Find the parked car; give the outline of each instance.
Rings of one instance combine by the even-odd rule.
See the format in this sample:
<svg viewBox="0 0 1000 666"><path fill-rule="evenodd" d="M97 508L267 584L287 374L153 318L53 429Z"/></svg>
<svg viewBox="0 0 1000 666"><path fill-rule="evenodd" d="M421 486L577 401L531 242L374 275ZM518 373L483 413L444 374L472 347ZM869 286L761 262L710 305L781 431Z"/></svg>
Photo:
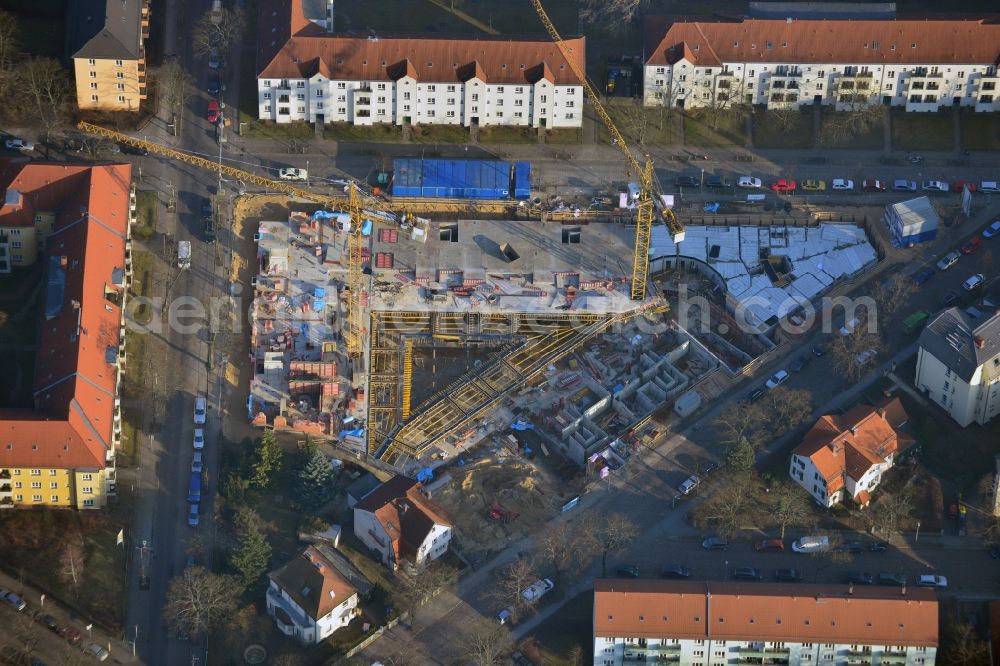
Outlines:
<svg viewBox="0 0 1000 666"><path fill-rule="evenodd" d="M982 285L985 279L983 274L979 273L972 276L967 279L962 285L963 289L967 291L971 291Z"/></svg>
<svg viewBox="0 0 1000 666"><path fill-rule="evenodd" d="M1000 220L995 220L990 226L983 230L982 235L983 238L991 238L1000 235Z"/></svg>
<svg viewBox="0 0 1000 666"><path fill-rule="evenodd" d="M701 184L699 177L692 176L688 175L689 176L679 176L675 179L675 183L677 187L699 187Z"/></svg>
<svg viewBox="0 0 1000 666"><path fill-rule="evenodd" d="M790 367L793 372L798 372L805 368L809 364L810 360L807 355L801 355L792 362Z"/></svg>
<svg viewBox="0 0 1000 666"><path fill-rule="evenodd" d="M27 605L23 598L12 592L0 590L0 600L15 608L18 612L23 611Z"/></svg>
<svg viewBox="0 0 1000 666"><path fill-rule="evenodd" d="M747 402L755 402L761 398L764 394L764 389L760 387L757 387L750 392L747 397Z"/></svg>
<svg viewBox="0 0 1000 666"><path fill-rule="evenodd" d="M974 236L960 246L960 252L967 255L975 252L980 246L982 242L981 238L978 236Z"/></svg>
<svg viewBox="0 0 1000 666"><path fill-rule="evenodd" d="M201 208L201 215L203 219L211 219L214 215L214 208L211 199L207 198L202 201Z"/></svg>
<svg viewBox="0 0 1000 666"><path fill-rule="evenodd" d="M947 308L960 299L960 294L954 290L950 290L943 296L942 301L942 305Z"/></svg>
<svg viewBox="0 0 1000 666"><path fill-rule="evenodd" d="M916 182L903 179L898 179L893 182L892 190L899 192L910 192L918 190Z"/></svg>
<svg viewBox="0 0 1000 666"><path fill-rule="evenodd" d="M795 191L797 187L796 181L788 179L780 179L773 182L770 187L772 191L779 192L788 192L790 193Z"/></svg>
<svg viewBox="0 0 1000 666"><path fill-rule="evenodd" d="M200 521L199 504L195 503L189 503L189 512L188 516L187 523L189 527L197 527Z"/></svg>
<svg viewBox="0 0 1000 666"><path fill-rule="evenodd" d="M801 188L806 191L823 191L826 189L826 185L825 181L821 180L811 179L806 179L801 184Z"/></svg>
<svg viewBox="0 0 1000 666"><path fill-rule="evenodd" d="M853 318L845 322L844 326L838 329L838 334L842 336L846 336L853 332L855 328L859 325L860 321L858 318Z"/></svg>
<svg viewBox="0 0 1000 666"><path fill-rule="evenodd" d="M533 604L548 592L554 589L554 584L551 580L547 579L539 579L530 586L522 591L522 596L527 603Z"/></svg>
<svg viewBox="0 0 1000 666"><path fill-rule="evenodd" d="M936 272L933 268L928 266L919 271L914 277L914 284L917 286L921 286L932 278Z"/></svg>
<svg viewBox="0 0 1000 666"><path fill-rule="evenodd" d="M199 425L204 425L206 422L206 411L207 407L206 400L204 396L199 395L195 397L194 406L194 424Z"/></svg>
<svg viewBox="0 0 1000 666"><path fill-rule="evenodd" d="M764 576L760 570L750 567L734 567L732 571L732 578L736 580L747 581L758 581L763 580Z"/></svg>
<svg viewBox="0 0 1000 666"><path fill-rule="evenodd" d="M922 182L922 190L928 192L948 192L948 184L942 181L932 180Z"/></svg>
<svg viewBox="0 0 1000 666"><path fill-rule="evenodd" d="M836 548L836 552L843 552L851 554L859 554L865 551L863 544L859 542L847 542Z"/></svg>
<svg viewBox="0 0 1000 666"><path fill-rule="evenodd" d="M127 154L139 156L148 156L149 152L148 149L143 146L133 146L126 143L121 143L120 148L121 152Z"/></svg>
<svg viewBox="0 0 1000 666"><path fill-rule="evenodd" d="M743 188L761 188L762 182L760 178L745 176L738 177L737 186Z"/></svg>
<svg viewBox="0 0 1000 666"><path fill-rule="evenodd" d="M204 222L203 234L205 242L209 244L214 243L216 239L213 220L207 218Z"/></svg>
<svg viewBox="0 0 1000 666"><path fill-rule="evenodd" d="M768 389L773 389L779 386L787 380L789 376L786 370L779 370L767 380L766 384L765 384Z"/></svg>
<svg viewBox="0 0 1000 666"><path fill-rule="evenodd" d="M846 573L842 579L845 584L868 585L874 585L874 577L870 573L854 571Z"/></svg>
<svg viewBox="0 0 1000 666"><path fill-rule="evenodd" d="M878 584L885 586L906 586L907 578L904 574L883 572L878 574Z"/></svg>
<svg viewBox="0 0 1000 666"><path fill-rule="evenodd" d="M775 580L779 582L799 582L802 580L802 576L800 572L793 568L786 568L782 569L776 569L774 573Z"/></svg>
<svg viewBox="0 0 1000 666"><path fill-rule="evenodd" d="M993 193L1000 192L1000 184L996 181L981 181L979 185L979 191L986 193Z"/></svg>
<svg viewBox="0 0 1000 666"><path fill-rule="evenodd" d="M621 565L616 568L616 574L621 577L632 578L639 578L640 574L639 567L635 565Z"/></svg>
<svg viewBox="0 0 1000 666"><path fill-rule="evenodd" d="M822 347L817 345L811 349L811 353L816 357L821 358L825 355L825 351Z"/></svg>
<svg viewBox="0 0 1000 666"><path fill-rule="evenodd" d="M71 626L64 626L59 633L64 639L71 644L76 645L80 643L82 639L82 634L75 628Z"/></svg>
<svg viewBox="0 0 1000 666"><path fill-rule="evenodd" d="M660 574L662 578L681 579L687 579L690 575L690 571L688 567L680 564L669 564L661 566Z"/></svg>
<svg viewBox="0 0 1000 666"><path fill-rule="evenodd" d="M210 123L215 124L219 122L220 118L220 110L219 101L212 99L207 102L206 118Z"/></svg>
<svg viewBox="0 0 1000 666"><path fill-rule="evenodd" d="M210 48L209 56L208 65L211 69L215 70L219 69L221 65L220 54L219 49L215 47Z"/></svg>
<svg viewBox="0 0 1000 666"><path fill-rule="evenodd" d="M283 180L296 181L308 181L308 172L304 169L290 167L279 169L279 178Z"/></svg>
<svg viewBox="0 0 1000 666"><path fill-rule="evenodd" d="M869 550L874 553L882 553L887 552L888 548L888 544L881 542L873 542L870 547Z"/></svg>
<svg viewBox="0 0 1000 666"><path fill-rule="evenodd" d="M936 265L938 270L944 271L955 265L959 260L961 256L959 252L955 251L951 251L939 260Z"/></svg>
<svg viewBox="0 0 1000 666"><path fill-rule="evenodd" d="M936 575L921 575L917 577L916 586L927 587L938 587L942 588L947 587L948 584L946 576Z"/></svg>
<svg viewBox="0 0 1000 666"><path fill-rule="evenodd" d="M845 179L834 179L832 182L832 189L842 191L850 191L854 189L854 184L853 180Z"/></svg>
<svg viewBox="0 0 1000 666"><path fill-rule="evenodd" d="M760 552L783 552L785 549L785 545L783 539L765 539L755 543L754 546L755 551Z"/></svg>
<svg viewBox="0 0 1000 666"><path fill-rule="evenodd" d="M495 617L496 622L501 625L505 625L510 624L513 613L511 608L505 608L499 611Z"/></svg>
<svg viewBox="0 0 1000 666"><path fill-rule="evenodd" d="M710 176L706 182L706 186L713 188L730 188L732 185L731 181L725 178L718 176Z"/></svg>
<svg viewBox="0 0 1000 666"><path fill-rule="evenodd" d="M203 455L202 451L194 451L193 458L191 468L191 472L200 473L203 471Z"/></svg>
<svg viewBox="0 0 1000 666"><path fill-rule="evenodd" d="M918 165L924 163L924 158L919 155L913 155L908 158L908 161L912 164Z"/></svg>
<svg viewBox="0 0 1000 666"><path fill-rule="evenodd" d="M977 191L977 184L973 181L957 180L952 183L951 187L951 191L957 193L962 192L964 188L968 187L969 191L973 193Z"/></svg>
<svg viewBox="0 0 1000 666"><path fill-rule="evenodd" d="M33 142L27 140L16 138L10 138L5 141L5 146L8 150L29 151L34 150Z"/></svg>
<svg viewBox="0 0 1000 666"><path fill-rule="evenodd" d="M59 627L57 622L53 616L47 613L39 612L35 612L34 620L54 633L59 633Z"/></svg>
<svg viewBox="0 0 1000 666"><path fill-rule="evenodd" d="M728 550L729 545L726 539L719 537L712 537L704 540L702 543L702 547L707 550Z"/></svg>
<svg viewBox="0 0 1000 666"><path fill-rule="evenodd" d="M695 488L700 484L700 479L695 475L691 475L693 476L688 477L685 481L681 483L678 489L683 495L687 495Z"/></svg>
<svg viewBox="0 0 1000 666"><path fill-rule="evenodd" d="M207 91L209 94L216 95L225 89L223 83L218 75L213 73L208 76L207 85Z"/></svg>
<svg viewBox="0 0 1000 666"><path fill-rule="evenodd" d="M863 190L866 192L885 192L887 188L886 182L882 180L863 180Z"/></svg>
<svg viewBox="0 0 1000 666"><path fill-rule="evenodd" d="M84 653L100 662L106 661L109 657L109 653L106 648L96 643L91 643L85 648Z"/></svg>
<svg viewBox="0 0 1000 666"><path fill-rule="evenodd" d="M873 349L869 349L859 354L855 357L854 361L858 366L862 366L866 364L877 357L877 351Z"/></svg>

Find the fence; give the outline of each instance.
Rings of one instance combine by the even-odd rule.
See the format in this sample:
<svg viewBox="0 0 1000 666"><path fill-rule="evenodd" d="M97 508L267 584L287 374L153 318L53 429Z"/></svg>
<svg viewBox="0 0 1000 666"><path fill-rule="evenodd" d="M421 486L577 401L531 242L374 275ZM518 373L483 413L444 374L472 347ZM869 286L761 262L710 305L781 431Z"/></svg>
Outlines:
<svg viewBox="0 0 1000 666"><path fill-rule="evenodd" d="M383 635L384 632L394 627L401 621L408 617L408 613L404 613L379 627L370 635L345 652L343 656L336 658L326 663L334 665L346 664L346 661L370 645Z"/></svg>

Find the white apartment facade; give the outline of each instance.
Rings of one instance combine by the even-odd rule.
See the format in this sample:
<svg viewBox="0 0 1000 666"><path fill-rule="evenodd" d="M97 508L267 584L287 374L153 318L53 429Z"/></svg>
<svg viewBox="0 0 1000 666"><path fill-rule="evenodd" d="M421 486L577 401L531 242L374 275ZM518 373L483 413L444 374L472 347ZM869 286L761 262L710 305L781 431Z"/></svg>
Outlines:
<svg viewBox="0 0 1000 666"><path fill-rule="evenodd" d="M959 424L964 427L973 423L984 425L1000 413L1000 314L995 314L978 324L960 310L951 308L940 313L928 322L919 339L915 386L943 409Z"/></svg>
<svg viewBox="0 0 1000 666"><path fill-rule="evenodd" d="M644 105L665 105L689 108L726 108L735 104L750 104L775 109L793 109L817 103L843 110L879 103L915 112L936 111L956 105L980 112L1000 111L1000 78L997 68L995 44L1000 40L1000 25L976 21L882 21L746 20L738 22L676 23L670 26L660 43L648 54L644 69Z"/></svg>
<svg viewBox="0 0 1000 666"><path fill-rule="evenodd" d="M918 589L906 591L827 585L748 584L723 582L601 579L595 581L594 666L624 666L637 663L668 662L697 666L761 663L827 666L890 664L927 666L935 664L938 637L936 593L932 590Z"/></svg>
<svg viewBox="0 0 1000 666"><path fill-rule="evenodd" d="M290 122L413 125L510 126L557 129L582 127L583 89L558 47L552 42L515 40L416 38L361 38L324 35L292 38L258 73L258 118L279 123ZM583 68L584 38L567 40Z"/></svg>

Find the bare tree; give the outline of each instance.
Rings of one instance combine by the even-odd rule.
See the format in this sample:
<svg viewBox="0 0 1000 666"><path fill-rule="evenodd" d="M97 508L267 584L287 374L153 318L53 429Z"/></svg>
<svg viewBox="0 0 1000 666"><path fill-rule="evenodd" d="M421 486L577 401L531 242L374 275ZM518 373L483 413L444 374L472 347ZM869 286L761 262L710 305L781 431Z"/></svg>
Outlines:
<svg viewBox="0 0 1000 666"><path fill-rule="evenodd" d="M635 20L643 0L580 0L578 8L578 17L586 25L616 34L624 33Z"/></svg>
<svg viewBox="0 0 1000 666"><path fill-rule="evenodd" d="M231 8L224 8L217 12L209 10L197 20L191 35L192 47L196 55L205 56L215 47L221 53L228 53L234 45L240 43L247 26L246 15L240 7L235 6Z"/></svg>
<svg viewBox="0 0 1000 666"><path fill-rule="evenodd" d="M912 491L908 486L897 492L891 493L886 491L880 492L866 513L873 533L877 534L881 533L886 540L901 529L905 520L912 515L914 507L914 500Z"/></svg>
<svg viewBox="0 0 1000 666"><path fill-rule="evenodd" d="M217 626L235 611L240 591L239 583L232 577L214 573L200 566L193 566L185 569L181 575L172 579L168 589L163 618L172 629L182 631L192 636Z"/></svg>
<svg viewBox="0 0 1000 666"><path fill-rule="evenodd" d="M884 329L906 303L915 288L912 278L906 277L901 272L897 272L877 284L872 291L871 295L877 307L876 315L880 326Z"/></svg>
<svg viewBox="0 0 1000 666"><path fill-rule="evenodd" d="M28 663L31 655L40 640L40 625L34 621L30 613L25 612L19 613L11 606L4 604L4 608L0 609L0 624L4 629L0 634L0 649L5 658L5 663Z"/></svg>
<svg viewBox="0 0 1000 666"><path fill-rule="evenodd" d="M570 666L583 666L584 658L584 649L581 645L577 643L570 648L567 654L567 660Z"/></svg>
<svg viewBox="0 0 1000 666"><path fill-rule="evenodd" d="M973 626L964 622L950 622L946 627L938 657L942 664L949 666L963 666L971 664L985 664L990 663L990 653L988 643L978 634Z"/></svg>
<svg viewBox="0 0 1000 666"><path fill-rule="evenodd" d="M868 352L878 352L882 347L881 339L878 334L869 332L867 326L859 325L845 335L836 335L829 345L830 363L832 369L850 383L855 383L861 379L875 360L875 355Z"/></svg>
<svg viewBox="0 0 1000 666"><path fill-rule="evenodd" d="M516 617L528 609L529 605L522 593L538 579L538 573L531 559L527 557L520 557L509 565L497 571L494 579L494 583L484 595L494 599L501 605L508 608Z"/></svg>
<svg viewBox="0 0 1000 666"><path fill-rule="evenodd" d="M757 495L754 486L755 480L751 475L730 473L725 476L720 484L716 493L710 496L693 511L697 520L700 524L711 524L722 537L731 537L749 520L749 514Z"/></svg>
<svg viewBox="0 0 1000 666"><path fill-rule="evenodd" d="M624 136L640 145L644 145L646 141L650 127L650 112L638 100L629 100L625 103L613 106L618 120L618 127Z"/></svg>
<svg viewBox="0 0 1000 666"><path fill-rule="evenodd" d="M711 122L711 128L717 130L720 120L726 116L738 114L742 116L745 111L744 100L744 89L742 81L736 79L735 76L720 76L714 81L709 82L710 86L708 102L706 109Z"/></svg>
<svg viewBox="0 0 1000 666"><path fill-rule="evenodd" d="M806 524L811 517L811 508L805 492L795 484L783 481L770 495L769 510L775 525L780 527L780 536L784 540L786 527Z"/></svg>
<svg viewBox="0 0 1000 666"><path fill-rule="evenodd" d="M813 551L809 554L815 564L815 578L814 582L818 582L821 572L833 565L846 563L851 561L852 556L849 552L842 548L843 542L839 534L833 533L828 536L828 548Z"/></svg>
<svg viewBox="0 0 1000 666"><path fill-rule="evenodd" d="M639 526L625 515L620 513L610 513L599 517L597 527L592 532L601 552L602 562L602 576L607 576L607 561L608 555L623 549L630 545L639 533Z"/></svg>
<svg viewBox="0 0 1000 666"><path fill-rule="evenodd" d="M81 535L77 533L64 541L60 559L59 577L66 583L72 587L74 594L78 593L83 576L86 556L85 546Z"/></svg>
<svg viewBox="0 0 1000 666"><path fill-rule="evenodd" d="M14 54L18 51L18 18L13 14L6 11L0 11L0 70L6 70L11 66Z"/></svg>
<svg viewBox="0 0 1000 666"><path fill-rule="evenodd" d="M464 640L466 647L466 655L471 662L477 666L498 666L507 662L505 654L511 642L510 633L506 627L495 622L479 617L471 625L471 630Z"/></svg>
<svg viewBox="0 0 1000 666"><path fill-rule="evenodd" d="M555 570L557 578L578 567L594 553L596 543L581 529L579 524L561 522L557 522L548 526L541 538L539 545L539 554L542 560L552 566Z"/></svg>
<svg viewBox="0 0 1000 666"><path fill-rule="evenodd" d="M724 410L714 419L713 424L716 436L720 443L730 446L745 442L755 450L760 448L767 436L762 430L765 421L762 406L758 404L744 401L740 401Z"/></svg>
<svg viewBox="0 0 1000 666"><path fill-rule="evenodd" d="M805 389L794 389L781 386L769 391L764 402L768 412L766 421L768 422L771 437L777 437L796 428L809 419L812 411L812 400L811 393Z"/></svg>
<svg viewBox="0 0 1000 666"><path fill-rule="evenodd" d="M756 116L762 126L777 131L789 129L797 125L801 120L801 111L790 109L774 108L776 109L769 109L760 113Z"/></svg>
<svg viewBox="0 0 1000 666"><path fill-rule="evenodd" d="M411 627L414 622L415 611L436 595L443 591L454 588L458 579L458 573L453 567L434 559L426 566L416 571L412 575L400 576L402 580L400 600L405 611L409 613Z"/></svg>
<svg viewBox="0 0 1000 666"><path fill-rule="evenodd" d="M840 94L839 99L839 111L828 116L824 121L821 127L821 142L825 145L832 145L840 143L853 136L868 134L884 122L883 108L876 100L862 90L856 93ZM847 82L852 85L864 86L869 82L860 80L856 82Z"/></svg>
<svg viewBox="0 0 1000 666"><path fill-rule="evenodd" d="M33 121L42 127L47 140L49 134L54 128L67 121L71 102L71 94L74 89L70 81L68 72L57 60L50 58L33 58L20 64L16 70L18 84L24 92Z"/></svg>
<svg viewBox="0 0 1000 666"><path fill-rule="evenodd" d="M161 98L172 111L180 111L184 106L193 79L178 59L172 58L163 63L155 72Z"/></svg>

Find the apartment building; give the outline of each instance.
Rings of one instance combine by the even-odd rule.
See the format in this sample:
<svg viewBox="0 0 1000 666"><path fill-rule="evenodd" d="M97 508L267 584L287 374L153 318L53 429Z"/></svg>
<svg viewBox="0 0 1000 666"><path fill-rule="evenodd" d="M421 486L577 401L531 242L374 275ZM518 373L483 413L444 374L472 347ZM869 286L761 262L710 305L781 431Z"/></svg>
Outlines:
<svg viewBox="0 0 1000 666"><path fill-rule="evenodd" d="M919 338L915 386L943 409L962 427L975 423L983 426L1000 412L1000 311L973 319L968 313L953 307L934 316L927 324Z"/></svg>
<svg viewBox="0 0 1000 666"><path fill-rule="evenodd" d="M423 494L421 484L412 479L397 475L371 491L356 503L353 509L355 535L370 549L379 554L383 563L394 570L405 562L419 567L429 560L440 558L447 550L454 529L439 506Z"/></svg>
<svg viewBox="0 0 1000 666"><path fill-rule="evenodd" d="M830 666L896 664L927 666L935 663L938 640L938 603L934 589L859 587L844 585L804 585L694 581L597 579L595 583L594 624L594 666L611 666L664 661L696 666L761 663Z"/></svg>
<svg viewBox="0 0 1000 666"><path fill-rule="evenodd" d="M582 126L583 88L557 45L552 41L483 35L472 38L436 36L349 36L326 33L324 18L307 19L302 0L273 0L261 4L258 46L258 118L283 123L291 122L413 125L516 126L539 128L577 128ZM565 40L582 72L585 67L585 41L583 37Z"/></svg>
<svg viewBox="0 0 1000 666"><path fill-rule="evenodd" d="M1000 23L988 20L748 20L679 22L664 26L662 38L649 44L644 70L644 105L720 109L743 103L775 109L792 109L817 103L844 111L872 104L884 104L914 112L935 111L956 105L983 113L1000 110L1000 78L997 71L996 43L1000 43Z"/></svg>
<svg viewBox="0 0 1000 666"><path fill-rule="evenodd" d="M825 415L818 420L792 452L789 474L793 480L807 491L818 504L829 508L849 497L862 507L868 505L873 491L880 483L885 472L892 468L901 453L916 441L901 429L909 420L899 398L889 398L875 405L858 405L841 415Z"/></svg>
<svg viewBox="0 0 1000 666"><path fill-rule="evenodd" d="M277 570L268 574L269 586L266 592L267 611L280 631L307 644L318 644L338 630L348 625L359 612L359 592L325 555L317 547L309 546L305 551Z"/></svg>
<svg viewBox="0 0 1000 666"><path fill-rule="evenodd" d="M122 111L138 111L142 100L147 98L145 41L149 36L149 0L70 0L67 27L76 86L77 108L89 110Z"/></svg>
<svg viewBox="0 0 1000 666"><path fill-rule="evenodd" d="M124 315L130 275L130 225L135 207L130 165L76 166L0 160L0 185L4 190L0 227L9 256L22 279L21 291L6 296L20 302L28 302L28 295L38 284L38 328L33 351L9 352L8 365L22 373L33 371L33 383L19 390L5 392L0 403L0 508L45 507L101 508L115 492L115 453L122 438L119 391L125 367Z"/></svg>

